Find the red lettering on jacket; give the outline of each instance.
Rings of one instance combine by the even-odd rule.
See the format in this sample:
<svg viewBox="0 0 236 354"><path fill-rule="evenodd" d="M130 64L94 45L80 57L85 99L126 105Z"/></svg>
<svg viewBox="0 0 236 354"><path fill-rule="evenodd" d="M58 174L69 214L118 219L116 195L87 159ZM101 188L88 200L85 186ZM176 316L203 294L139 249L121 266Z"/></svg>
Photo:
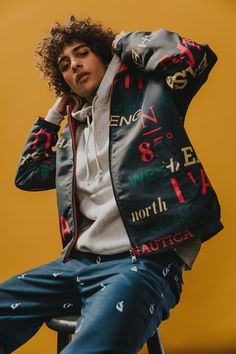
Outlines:
<svg viewBox="0 0 236 354"><path fill-rule="evenodd" d="M44 130L40 130L39 132L35 134L35 136L32 147L34 148L32 149L36 149L37 147L37 145L39 138L40 135L44 135L46 136L45 149L49 149L50 148L51 138L51 134L48 132Z"/></svg>
<svg viewBox="0 0 236 354"><path fill-rule="evenodd" d="M139 80L138 87L139 89L143 89L143 78L141 74L139 74Z"/></svg>
<svg viewBox="0 0 236 354"><path fill-rule="evenodd" d="M146 126L144 122L144 118L145 118L152 121L152 122L157 123L158 123L153 107L154 106L150 106L149 108L152 114L153 115L149 115L142 112L141 113L142 128L146 128Z"/></svg>
<svg viewBox="0 0 236 354"><path fill-rule="evenodd" d="M201 194L204 195L207 193L207 187L211 187L211 184L204 170L202 169L200 169L202 184L202 190Z"/></svg>
<svg viewBox="0 0 236 354"><path fill-rule="evenodd" d="M132 248L133 253L139 257L140 256L147 253L151 253L156 251L160 249L160 250L168 247L169 246L173 246L177 244L179 244L188 239L194 237L194 235L190 230L186 229L184 229L184 230L171 235L161 237L161 238L144 243L138 246L138 245Z"/></svg>
<svg viewBox="0 0 236 354"><path fill-rule="evenodd" d="M135 255L140 256L141 254L140 250L138 245L136 245L136 246L132 248L132 250Z"/></svg>
<svg viewBox="0 0 236 354"><path fill-rule="evenodd" d="M174 190L179 200L179 201L181 204L185 202L184 198L181 191L179 187L179 185L176 179L175 178L171 178L170 180L172 185L174 188Z"/></svg>
<svg viewBox="0 0 236 354"><path fill-rule="evenodd" d="M179 243L183 241L183 235L179 232L175 234L174 234L172 238L174 239L172 240L176 243ZM181 236L180 237L180 238L177 237Z"/></svg>
<svg viewBox="0 0 236 354"><path fill-rule="evenodd" d="M149 109L151 111L151 115L147 114L143 112L141 112L140 116L142 124L142 128L144 129L148 127L145 124L144 118L150 121L155 124L154 129L152 129L143 133L143 137L144 136L152 134L157 131L162 129L162 127L158 126L156 128L156 126L158 123L158 121L154 111L154 106L150 106Z"/></svg>
<svg viewBox="0 0 236 354"><path fill-rule="evenodd" d="M208 188L212 187L210 182L203 168L200 169L201 180L202 184L201 195L205 195L207 192L207 188ZM183 195L181 191L178 183L176 179L175 178L171 178L170 181L178 198L180 203L185 203L185 201ZM197 183L192 174L192 172L187 172L187 175L196 187L197 187Z"/></svg>
<svg viewBox="0 0 236 354"><path fill-rule="evenodd" d="M155 251L159 249L158 240L152 240L154 241L150 241L149 244L152 251ZM155 244L155 247L152 245Z"/></svg>
<svg viewBox="0 0 236 354"><path fill-rule="evenodd" d="M169 61L173 63L174 64L183 63L184 61L192 67L195 65L195 59L192 53L189 48L186 47L190 45L198 49L199 50L201 50L200 46L196 43L188 39L183 39L182 38L181 43L178 44L177 47L180 51L180 53L175 56L171 55L168 55L164 56L160 62L160 64L165 72L167 70L166 63L167 62ZM185 56L187 56L189 60L185 60Z"/></svg>
<svg viewBox="0 0 236 354"><path fill-rule="evenodd" d="M172 236L170 236L172 235L168 236L170 244L170 246L174 245L174 241L172 240Z"/></svg>
<svg viewBox="0 0 236 354"><path fill-rule="evenodd" d="M125 87L126 89L130 88L130 76L131 75L127 74L125 76Z"/></svg>
<svg viewBox="0 0 236 354"><path fill-rule="evenodd" d="M199 51L201 50L200 45L199 45L195 42L190 39L184 38L182 38L181 41L181 43L185 46L189 45L194 47L198 49Z"/></svg>
<svg viewBox="0 0 236 354"><path fill-rule="evenodd" d="M186 47L181 44L179 44L178 43L177 48L180 49L180 53L179 54L180 58L183 58L185 54L188 58L190 59L185 61L192 67L195 65L195 60L193 55L191 51Z"/></svg>
<svg viewBox="0 0 236 354"><path fill-rule="evenodd" d="M187 228L185 231L184 238L184 240L186 240L194 236Z"/></svg>
<svg viewBox="0 0 236 354"><path fill-rule="evenodd" d="M122 64L122 65L117 73L117 74L128 69L128 67L124 64Z"/></svg>
<svg viewBox="0 0 236 354"><path fill-rule="evenodd" d="M71 235L71 230L69 226L68 222L64 216L61 216L60 219L61 231L62 237L65 241L66 237L65 234Z"/></svg>
<svg viewBox="0 0 236 354"><path fill-rule="evenodd" d="M168 245L166 241L169 241L169 238L166 236L165 236L160 239L160 240L162 244L162 248L166 248Z"/></svg>
<svg viewBox="0 0 236 354"><path fill-rule="evenodd" d="M148 244L143 244L142 247L141 253L143 254L148 252L149 254L151 252L150 248L146 245Z"/></svg>
<svg viewBox="0 0 236 354"><path fill-rule="evenodd" d="M197 184L192 174L192 172L187 172L187 174L190 179L194 184L197 188Z"/></svg>

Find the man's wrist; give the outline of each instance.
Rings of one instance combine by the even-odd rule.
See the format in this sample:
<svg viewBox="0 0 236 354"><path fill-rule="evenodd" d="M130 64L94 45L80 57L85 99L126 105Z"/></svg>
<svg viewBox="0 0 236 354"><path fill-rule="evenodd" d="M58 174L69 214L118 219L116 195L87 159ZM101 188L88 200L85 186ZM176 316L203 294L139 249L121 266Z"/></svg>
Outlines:
<svg viewBox="0 0 236 354"><path fill-rule="evenodd" d="M55 110L56 109L50 108L46 116L45 120L55 124L59 126L60 126L61 122L64 120L64 116Z"/></svg>

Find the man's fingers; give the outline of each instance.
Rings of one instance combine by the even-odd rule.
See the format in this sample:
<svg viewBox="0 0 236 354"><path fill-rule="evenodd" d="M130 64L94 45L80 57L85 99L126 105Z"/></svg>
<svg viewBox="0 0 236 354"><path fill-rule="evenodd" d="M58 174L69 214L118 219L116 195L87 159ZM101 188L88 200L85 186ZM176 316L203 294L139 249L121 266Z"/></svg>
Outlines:
<svg viewBox="0 0 236 354"><path fill-rule="evenodd" d="M65 95L58 97L55 102L53 106L52 107L53 109L64 116L66 113L66 107L68 100L69 96L68 95Z"/></svg>
<svg viewBox="0 0 236 354"><path fill-rule="evenodd" d="M120 39L125 36L128 32L122 31L115 37L115 38L113 42L112 43L112 48L115 49L116 49L117 44Z"/></svg>

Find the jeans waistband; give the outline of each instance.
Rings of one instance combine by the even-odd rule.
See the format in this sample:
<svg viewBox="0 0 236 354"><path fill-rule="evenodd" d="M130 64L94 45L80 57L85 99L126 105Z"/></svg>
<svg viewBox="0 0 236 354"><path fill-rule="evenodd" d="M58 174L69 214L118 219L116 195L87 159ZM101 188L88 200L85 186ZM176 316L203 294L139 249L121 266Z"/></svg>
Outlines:
<svg viewBox="0 0 236 354"><path fill-rule="evenodd" d="M78 259L83 259L85 258L92 262L97 263L99 263L109 261L122 259L130 257L132 260L132 262L138 261L137 260L132 251L133 250L126 251L124 252L111 255L104 255L87 252L83 252L76 250L75 249L71 255L71 258ZM184 265L182 259L178 256L174 250L170 250L165 252L152 255L148 255L145 257L138 257L138 259L141 258L149 258L154 260L157 262L162 263L167 261L170 256L172 256L180 266Z"/></svg>
<svg viewBox="0 0 236 354"><path fill-rule="evenodd" d="M128 251L116 254L110 255L104 255L91 253L87 252L83 252L75 250L74 250L72 254L71 253L71 258L80 259L86 258L91 261L96 263L100 263L102 262L116 260L121 259L132 256L130 251Z"/></svg>

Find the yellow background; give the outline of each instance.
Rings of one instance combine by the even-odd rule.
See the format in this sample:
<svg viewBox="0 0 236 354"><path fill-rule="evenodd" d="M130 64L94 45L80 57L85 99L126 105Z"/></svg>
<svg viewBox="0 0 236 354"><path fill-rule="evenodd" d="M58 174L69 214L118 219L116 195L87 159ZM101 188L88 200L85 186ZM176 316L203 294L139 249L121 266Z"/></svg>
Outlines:
<svg viewBox="0 0 236 354"><path fill-rule="evenodd" d="M222 219L226 227L220 234L203 245L201 253L192 271L185 273L183 294L179 305L172 313L171 318L160 326L166 354L236 353L235 305L236 293L235 272L236 264L235 249L236 245L235 232L235 154L236 126L235 107L236 97L235 92L236 0L200 0L196 1L182 0L151 0L147 1L121 0L72 0L68 1L44 0L37 1L23 0L1 0L0 10L1 80L1 129L0 133L1 199L1 264L0 282L13 275L58 257L61 246L60 242L54 191L37 193L19 191L14 185L15 172L20 153L30 128L37 115L44 116L54 101L54 95L48 91L47 83L40 78L37 70L34 66L33 52L36 44L42 35L46 34L51 24L56 21L63 22L72 14L79 16L90 16L95 20L99 20L116 32L138 30L153 30L159 28L166 28L202 43L208 43L217 54L219 59L207 82L192 103L187 116L186 127L195 148L219 197L222 208ZM17 352L22 354L55 353L55 334L44 326L37 335Z"/></svg>

